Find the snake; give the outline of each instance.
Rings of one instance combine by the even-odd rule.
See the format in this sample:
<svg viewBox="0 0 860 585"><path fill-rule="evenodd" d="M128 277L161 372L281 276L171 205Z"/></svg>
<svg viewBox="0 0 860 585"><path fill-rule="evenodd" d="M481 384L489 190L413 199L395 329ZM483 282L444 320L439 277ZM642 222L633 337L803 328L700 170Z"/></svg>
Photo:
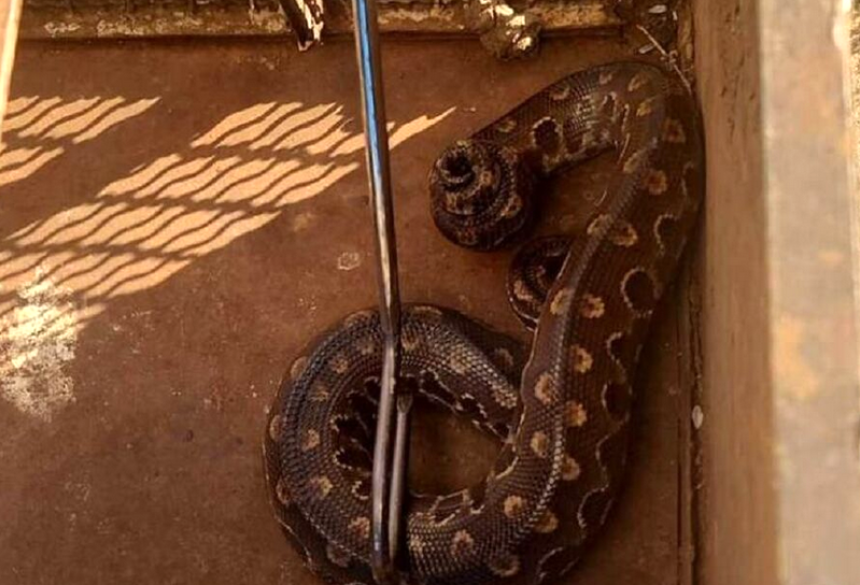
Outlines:
<svg viewBox="0 0 860 585"><path fill-rule="evenodd" d="M400 582L427 585L535 584L553 581L574 568L602 528L625 482L636 367L662 295L678 271L680 260L695 227L704 189L704 150L700 119L693 96L674 72L644 61L620 61L584 69L560 79L473 134L446 147L429 172L430 211L437 227L453 243L479 251L514 245L535 218L543 185L561 172L604 153L615 158L613 171L606 181L603 203L592 211L581 233L529 241L516 253L508 283L508 295L515 312L533 332L530 348L458 311L429 303L408 303L402 309L400 382L425 399L446 406L498 440L500 454L480 482L449 494L410 494L404 510L404 557L398 567ZM371 457L384 339L378 311L370 309L348 315L311 341L289 366L267 416L263 441L263 461L269 497L277 521L310 570L334 585L369 585L374 582L371 567Z"/></svg>

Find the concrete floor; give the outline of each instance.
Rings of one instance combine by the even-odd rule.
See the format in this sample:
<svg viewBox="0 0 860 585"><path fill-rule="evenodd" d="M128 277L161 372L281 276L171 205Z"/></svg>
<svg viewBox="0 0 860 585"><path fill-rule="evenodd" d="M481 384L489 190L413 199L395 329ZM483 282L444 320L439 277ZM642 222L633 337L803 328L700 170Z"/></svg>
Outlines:
<svg viewBox="0 0 860 585"><path fill-rule="evenodd" d="M349 312L375 303L371 229L366 193L356 76L351 43L335 43L302 55L279 43L225 42L181 44L22 45L19 50L0 160L0 430L0 583L7 585L130 583L317 584L287 546L268 510L259 453L265 411L286 366L310 337ZM454 247L437 234L428 212L425 182L430 163L445 145L488 122L546 84L575 69L628 54L618 41L549 41L536 61L502 64L490 59L476 42L387 43L384 58L404 298L451 306L527 340L506 304L503 285L511 251L477 255ZM661 585L683 581L685 497L678 488L685 472L687 409L686 293L670 295L660 326L644 356L638 426L627 490L598 545L567 583ZM495 446L460 422L436 412L422 412L417 423L414 484L425 490L448 490L478 479L489 466ZM575 230L592 207L606 166L598 161L557 185L549 200L540 230L549 233Z"/></svg>

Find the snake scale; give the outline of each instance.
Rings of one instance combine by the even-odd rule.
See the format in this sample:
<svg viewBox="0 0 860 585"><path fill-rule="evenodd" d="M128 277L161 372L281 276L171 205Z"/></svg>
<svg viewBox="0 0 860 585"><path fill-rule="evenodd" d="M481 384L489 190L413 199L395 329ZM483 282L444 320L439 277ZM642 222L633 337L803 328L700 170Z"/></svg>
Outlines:
<svg viewBox="0 0 860 585"><path fill-rule="evenodd" d="M669 73L646 63L618 62L577 72L537 93L500 119L443 151L430 172L431 211L441 233L460 245L483 250L502 246L531 221L542 181L568 167L607 151L615 151L615 171L607 183L605 201L573 239L537 240L518 253L508 294L522 320L536 326L530 352L504 335L452 310L428 304L404 307L402 338L402 383L470 418L476 425L499 438L501 449L495 464L480 484L443 496L412 495L408 501L404 582L433 585L528 584L551 582L572 568L603 524L622 482L633 393L631 382L655 307L674 272L694 225L703 191L703 148L698 114L689 92ZM271 501L279 523L312 570L332 584L370 584L370 478L372 442L383 338L376 311L353 313L315 341L291 365L269 414L264 441L264 460Z"/></svg>

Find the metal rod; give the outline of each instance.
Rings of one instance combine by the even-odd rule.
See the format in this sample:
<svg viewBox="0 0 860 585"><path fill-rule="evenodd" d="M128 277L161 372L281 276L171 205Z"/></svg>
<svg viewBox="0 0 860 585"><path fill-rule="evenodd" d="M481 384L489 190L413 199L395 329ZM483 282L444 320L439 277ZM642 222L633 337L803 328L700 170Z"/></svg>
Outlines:
<svg viewBox="0 0 860 585"><path fill-rule="evenodd" d="M372 565L375 578L379 584L396 582L395 566L401 534L401 512L405 485L409 415L411 400L397 400L397 383L400 361L400 306L396 248L388 153L388 140L381 75L376 0L352 0L358 61L360 74L368 173L376 235L380 305L380 319L385 341L372 475Z"/></svg>
<svg viewBox="0 0 860 585"><path fill-rule="evenodd" d="M388 526L389 533L390 555L393 564L397 560L398 544L402 541L401 524L403 504L407 478L406 474L409 455L409 419L411 411L413 395L398 391L397 406L395 440L392 463Z"/></svg>

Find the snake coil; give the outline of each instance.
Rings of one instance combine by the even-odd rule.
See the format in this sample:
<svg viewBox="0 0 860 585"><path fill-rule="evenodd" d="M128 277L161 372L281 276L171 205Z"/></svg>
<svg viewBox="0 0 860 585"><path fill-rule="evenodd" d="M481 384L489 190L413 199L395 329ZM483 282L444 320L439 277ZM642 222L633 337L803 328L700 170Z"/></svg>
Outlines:
<svg viewBox="0 0 860 585"><path fill-rule="evenodd" d="M605 151L616 152L616 171L608 182L603 205L595 211L582 234L528 244L518 256L508 287L515 311L536 328L530 352L505 336L448 308L413 305L404 310L402 375L422 394L465 415L501 441L500 455L482 482L467 489L438 497L414 496L409 502L406 529L408 556L403 582L433 585L533 584L552 581L572 568L603 524L619 491L626 459L635 367L657 303L673 275L696 218L703 191L703 152L698 118L692 98L672 76L651 65L623 61L575 73L546 88L472 136L445 150L430 172L431 209L438 228L453 242L476 249L491 249L506 242L534 216L533 194L542 180ZM367 310L349 316L320 337L294 361L271 408L263 444L267 481L276 518L314 572L336 585L370 583L370 474L375 405L374 384L381 366L382 336L377 313Z"/></svg>

